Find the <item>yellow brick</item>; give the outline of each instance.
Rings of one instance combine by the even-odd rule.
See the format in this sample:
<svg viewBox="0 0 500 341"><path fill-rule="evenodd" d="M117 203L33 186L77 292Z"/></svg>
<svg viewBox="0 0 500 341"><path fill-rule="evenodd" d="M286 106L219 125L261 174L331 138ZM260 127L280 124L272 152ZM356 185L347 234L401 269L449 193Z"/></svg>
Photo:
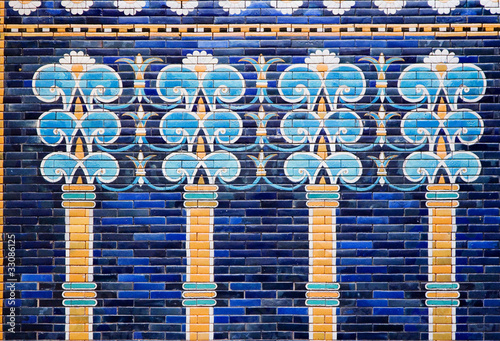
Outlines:
<svg viewBox="0 0 500 341"><path fill-rule="evenodd" d="M190 314L193 315L203 316L204 315L210 315L211 311L212 308L208 307L192 307L194 308L189 308L190 310Z"/></svg>
<svg viewBox="0 0 500 341"><path fill-rule="evenodd" d="M201 265L210 266L210 258L192 258L191 261L191 265Z"/></svg>
<svg viewBox="0 0 500 341"><path fill-rule="evenodd" d="M455 277L450 274L436 274L435 279L435 281L440 282L453 282Z"/></svg>
<svg viewBox="0 0 500 341"><path fill-rule="evenodd" d="M441 225L448 225L453 224L453 218L450 216L442 216L438 217L432 217L432 224Z"/></svg>
<svg viewBox="0 0 500 341"><path fill-rule="evenodd" d="M313 261L313 265L320 266L320 265L325 266L329 266L334 265L333 263L333 259L331 258L313 258L312 263Z"/></svg>
<svg viewBox="0 0 500 341"><path fill-rule="evenodd" d="M314 324L324 324L325 322L325 316L321 315L313 315L312 317L312 321L309 322L312 322Z"/></svg>
<svg viewBox="0 0 500 341"><path fill-rule="evenodd" d="M69 261L68 259L70 265L80 265L80 266L84 265L88 265L89 258L69 258Z"/></svg>
<svg viewBox="0 0 500 341"><path fill-rule="evenodd" d="M452 258L442 257L437 257L433 259L435 265L452 265L453 260Z"/></svg>
<svg viewBox="0 0 500 341"><path fill-rule="evenodd" d="M435 246L435 248L440 249L450 249L454 246L453 245L451 241L436 241Z"/></svg>
<svg viewBox="0 0 500 341"><path fill-rule="evenodd" d="M333 228L332 224L317 224L312 227L312 233L329 233L333 232Z"/></svg>
<svg viewBox="0 0 500 341"><path fill-rule="evenodd" d="M75 250L71 249L70 251L69 249L69 257L72 258L76 258L81 257L86 258L91 256L91 252L88 250Z"/></svg>
<svg viewBox="0 0 500 341"><path fill-rule="evenodd" d="M313 310L313 314L316 315L321 315L325 316L332 315L332 308L320 307L314 307Z"/></svg>
<svg viewBox="0 0 500 341"><path fill-rule="evenodd" d="M197 250L203 249L207 250L210 249L210 242L202 241L190 241L189 244L189 248L194 249L199 249Z"/></svg>
<svg viewBox="0 0 500 341"><path fill-rule="evenodd" d="M90 339L89 334L88 332L71 332L70 335L69 340L82 341L87 341Z"/></svg>
<svg viewBox="0 0 500 341"><path fill-rule="evenodd" d="M432 250L432 256L435 257L451 257L452 255L452 250L450 249L434 249L436 250Z"/></svg>
<svg viewBox="0 0 500 341"><path fill-rule="evenodd" d="M314 331L325 332L331 332L333 330L333 326L329 324L318 324L314 325Z"/></svg>
<svg viewBox="0 0 500 341"><path fill-rule="evenodd" d="M445 217L452 217L454 212L453 211L455 210L449 209L437 209L435 210L435 214L436 216Z"/></svg>
<svg viewBox="0 0 500 341"><path fill-rule="evenodd" d="M321 225L326 224L325 217L323 216L314 216L312 219L313 226L314 225Z"/></svg>
<svg viewBox="0 0 500 341"><path fill-rule="evenodd" d="M313 340L325 340L325 333L321 332L316 332L316 329L315 332L313 334Z"/></svg>
<svg viewBox="0 0 500 341"><path fill-rule="evenodd" d="M203 324L197 323L195 324L190 324L189 329L193 332L208 332L210 329L210 325L208 324Z"/></svg>
<svg viewBox="0 0 500 341"><path fill-rule="evenodd" d="M433 318L433 323L436 324L451 324L452 322L452 316L438 316L434 315Z"/></svg>
<svg viewBox="0 0 500 341"><path fill-rule="evenodd" d="M451 274L452 272L452 266L450 265L437 265L433 266L433 273L440 274Z"/></svg>
<svg viewBox="0 0 500 341"><path fill-rule="evenodd" d="M69 220L70 225L88 225L92 224L92 221L87 217L83 217L79 216L77 217L70 217Z"/></svg>
<svg viewBox="0 0 500 341"><path fill-rule="evenodd" d="M69 217L87 217L89 213L87 209L77 209L73 208L71 209L67 209L68 212L69 210Z"/></svg>
<svg viewBox="0 0 500 341"><path fill-rule="evenodd" d="M454 338L452 338L452 333L444 332L440 332L442 333L433 333L433 340L438 341L450 341Z"/></svg>
<svg viewBox="0 0 500 341"><path fill-rule="evenodd" d="M313 243L313 247L314 249L325 250L330 250L333 248L333 244L332 242L324 241L316 241Z"/></svg>
<svg viewBox="0 0 500 341"><path fill-rule="evenodd" d="M335 281L332 275L326 274L322 273L324 274L313 274L313 282L323 283L327 283Z"/></svg>
<svg viewBox="0 0 500 341"><path fill-rule="evenodd" d="M197 334L197 338L195 340L203 341L207 341L211 340L210 333L206 332L200 332L198 333Z"/></svg>
<svg viewBox="0 0 500 341"><path fill-rule="evenodd" d="M196 240L199 241L208 241L210 240L210 236L212 236L208 233L197 233L196 236Z"/></svg>
<svg viewBox="0 0 500 341"><path fill-rule="evenodd" d="M314 208L313 211L313 215L316 216L332 217L334 215L333 212L335 212L331 209L327 208Z"/></svg>
<svg viewBox="0 0 500 341"><path fill-rule="evenodd" d="M211 282L211 276L206 274L191 274L190 277L190 281L195 282Z"/></svg>
<svg viewBox="0 0 500 341"><path fill-rule="evenodd" d="M452 236L451 233L433 233L432 238L436 241L450 241L452 240Z"/></svg>
<svg viewBox="0 0 500 341"><path fill-rule="evenodd" d="M314 274L325 274L325 267L323 266L312 266L313 275Z"/></svg>
<svg viewBox="0 0 500 341"><path fill-rule="evenodd" d="M76 241L86 241L90 240L90 235L87 233L70 233L70 239Z"/></svg>

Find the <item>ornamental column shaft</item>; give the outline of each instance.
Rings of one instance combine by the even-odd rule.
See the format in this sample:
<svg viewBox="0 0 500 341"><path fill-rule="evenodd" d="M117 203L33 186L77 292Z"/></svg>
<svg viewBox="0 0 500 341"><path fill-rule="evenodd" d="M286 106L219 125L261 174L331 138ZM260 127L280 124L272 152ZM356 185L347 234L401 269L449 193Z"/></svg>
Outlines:
<svg viewBox="0 0 500 341"><path fill-rule="evenodd" d="M339 303L339 285L337 281L336 258L336 209L339 205L338 200L339 196L339 185L307 185L306 187L309 211L309 277L307 285L306 302L309 312L309 340L337 340L337 307Z"/></svg>
<svg viewBox="0 0 500 341"><path fill-rule="evenodd" d="M429 281L426 285L426 304L429 310L429 340L455 340L456 324L456 308L459 304L459 285L456 281L455 241L456 227L456 208L459 204L458 199L459 184L437 184L427 186L428 191L426 195L429 214L428 249L428 260L429 268L428 273Z"/></svg>
<svg viewBox="0 0 500 341"><path fill-rule="evenodd" d="M219 204L216 200L218 185L186 185L184 195L187 218L186 239L186 254L187 260L186 281L183 285L183 304L186 308L186 340L213 340L214 336L213 322L213 307L216 303L216 291L217 286L214 282L214 250L213 239L214 209Z"/></svg>
<svg viewBox="0 0 500 341"><path fill-rule="evenodd" d="M96 285L93 281L93 209L95 205L95 185L69 184L61 186L64 192L62 196L63 200L62 205L65 209L66 229L65 237L66 245L66 256L65 260L66 270L66 279L62 286L63 290L63 305L65 306L66 322L65 326L66 340L77 340L88 341L93 339L93 307L97 305L95 289Z"/></svg>

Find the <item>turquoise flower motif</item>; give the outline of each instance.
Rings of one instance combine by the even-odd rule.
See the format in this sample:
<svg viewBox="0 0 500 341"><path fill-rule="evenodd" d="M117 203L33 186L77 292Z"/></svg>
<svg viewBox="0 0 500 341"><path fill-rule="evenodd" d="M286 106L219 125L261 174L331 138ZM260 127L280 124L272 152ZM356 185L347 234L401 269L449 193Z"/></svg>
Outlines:
<svg viewBox="0 0 500 341"><path fill-rule="evenodd" d="M66 145L67 151L70 151L72 145L75 141L75 138L81 134L90 150L92 150L92 145L95 141L99 144L110 144L116 141L120 135L121 127L120 121L115 113L102 109L85 112L82 117L78 118L74 113L62 110L51 110L41 115L37 122L37 131L43 142L54 147L64 141Z"/></svg>
<svg viewBox="0 0 500 341"><path fill-rule="evenodd" d="M119 171L119 167L118 163L114 157L107 153L102 152L94 153L90 153L81 159L76 155L65 152L55 152L46 156L43 160L40 167L43 177L50 182L57 182L64 178L66 184L72 183L77 169L82 169L88 184L92 184L97 177L98 182L109 183L113 181L117 178Z"/></svg>
<svg viewBox="0 0 500 341"><path fill-rule="evenodd" d="M349 152L340 152L334 153L325 158L310 152L299 152L291 155L286 161L284 167L286 176L293 182L300 182L307 177L310 184L315 184L319 173L323 168L328 175L331 184L336 184L339 178L344 182L351 183L358 181L362 173L362 164L358 157Z"/></svg>
<svg viewBox="0 0 500 341"><path fill-rule="evenodd" d="M410 102L415 103L427 102L431 110L433 110L432 106L436 105L440 96L444 97L453 110L457 110L457 104L459 99L465 102L476 102L482 98L486 89L486 78L483 71L475 65L468 63L460 63L458 58L454 53L447 50L437 50L426 57L423 64L415 64L408 67L404 70L399 79L398 88L400 93L404 99Z"/></svg>
<svg viewBox="0 0 500 341"><path fill-rule="evenodd" d="M481 163L478 157L474 154L470 152L462 152L452 152L443 157L431 152L415 152L409 155L404 162L403 169L405 175L411 182L421 182L426 176L429 184L435 183L438 171L443 168L451 183L455 183L459 177L465 182L471 182L477 179L481 170Z"/></svg>
<svg viewBox="0 0 500 341"><path fill-rule="evenodd" d="M196 176L200 169L204 170L210 184L215 184L216 179L219 178L224 181L230 182L236 179L240 173L240 164L238 159L231 153L224 151L218 151L201 157L193 153L172 153L166 157L162 165L163 173L167 180L174 182L182 182L185 178L189 184L193 184Z"/></svg>
<svg viewBox="0 0 500 341"><path fill-rule="evenodd" d="M61 99L65 110L68 111L74 100L78 95L82 98L88 110L92 110L94 105L98 103L109 103L118 99L122 92L122 82L120 77L116 71L107 65L95 64L95 60L82 52L71 51L71 54L66 54L59 60L59 64L50 64L40 67L34 75L32 83L33 91L39 100L48 103L55 102Z"/></svg>

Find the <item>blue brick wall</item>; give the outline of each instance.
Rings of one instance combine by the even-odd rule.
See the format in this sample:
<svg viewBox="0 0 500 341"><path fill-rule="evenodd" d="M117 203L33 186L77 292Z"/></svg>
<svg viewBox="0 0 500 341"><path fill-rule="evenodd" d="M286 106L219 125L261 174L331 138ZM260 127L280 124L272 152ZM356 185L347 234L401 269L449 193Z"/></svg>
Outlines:
<svg viewBox="0 0 500 341"><path fill-rule="evenodd" d="M85 1L80 11L72 1L6 1L3 37L3 216L4 264L3 336L5 340L68 340L68 303L63 302L68 280L69 214L62 186L81 182L95 185L92 213L91 281L97 285L90 340L191 340L184 285L191 276L190 240L191 216L185 185L217 185L216 207L212 211L212 282L216 284L216 305L211 309L212 340L313 340L311 305L306 301L311 281L313 211L307 185L339 185L335 219L335 282L340 285L334 337L339 340L430 340L432 332L431 311L425 299L431 271L429 185L437 185L440 176L447 185L459 184L454 212L453 282L460 285L453 337L457 340L500 340L500 235L499 162L500 6L494 1L393 1L344 1L340 9L335 1L244 1L232 3L191 0L179 8L176 1L137 1L132 9L121 1ZM87 164L92 153L99 155L97 165ZM220 165L209 156L226 155ZM60 164L51 159L54 154L66 159ZM173 154L185 158L173 165ZM411 87L423 81L425 90ZM82 109L88 119L75 116Z"/></svg>

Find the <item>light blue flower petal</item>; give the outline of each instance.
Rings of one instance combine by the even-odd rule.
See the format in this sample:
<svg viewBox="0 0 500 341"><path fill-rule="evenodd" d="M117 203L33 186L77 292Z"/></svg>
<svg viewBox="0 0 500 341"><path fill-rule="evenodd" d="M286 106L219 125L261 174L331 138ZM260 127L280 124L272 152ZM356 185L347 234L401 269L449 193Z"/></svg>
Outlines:
<svg viewBox="0 0 500 341"><path fill-rule="evenodd" d="M60 152L56 152L48 155L44 158L40 166L41 172L43 176L47 181L52 182L57 182L64 177L65 179L65 183L70 183L74 172L75 172L79 165L79 160L71 154L67 153Z"/></svg>
<svg viewBox="0 0 500 341"><path fill-rule="evenodd" d="M160 132L164 140L169 144L180 144L185 142L186 138L190 137L194 138L198 131L200 123L200 120L196 114L182 109L174 109L165 115L160 122Z"/></svg>
<svg viewBox="0 0 500 341"><path fill-rule="evenodd" d="M478 157L474 154L470 152L455 152L450 154L446 157L445 162L448 172L452 180L456 177L460 177L463 181L467 182L471 182L477 179L481 171L481 163Z"/></svg>
<svg viewBox="0 0 500 341"><path fill-rule="evenodd" d="M76 123L75 118L71 113L57 110L53 110L44 113L39 119L37 123L38 125L37 130L38 134L45 143L49 145L58 145L64 138L66 144L70 144L72 137L75 132Z"/></svg>
<svg viewBox="0 0 500 341"><path fill-rule="evenodd" d="M174 182L178 182L187 177L189 183L193 183L195 174L197 170L200 160L194 154L190 153L172 153L166 157L162 165L163 174L169 181Z"/></svg>
<svg viewBox="0 0 500 341"><path fill-rule="evenodd" d="M215 183L215 178L220 177L224 181L228 182L232 181L236 179L240 173L241 166L239 161L236 156L231 153L223 151L212 153L204 157L204 163L207 170L211 178L211 183Z"/></svg>
<svg viewBox="0 0 500 341"><path fill-rule="evenodd" d="M206 74L202 83L204 91L207 96L209 103L214 104L216 103L216 97L225 103L233 103L239 100L244 95L246 88L245 82L241 73L231 66L225 65L219 65L214 68L214 70Z"/></svg>
<svg viewBox="0 0 500 341"><path fill-rule="evenodd" d="M401 127L403 135L408 141L415 144L419 144L424 143L426 139L433 138L439 130L439 121L435 114L431 112L424 110L417 110L412 111L405 115L401 123Z"/></svg>
<svg viewBox="0 0 500 341"><path fill-rule="evenodd" d="M330 102L334 104L334 98L338 96L346 102L354 102L359 100L364 95L366 88L365 78L361 70L357 66L346 64L340 64L336 66L325 75L325 83L326 89L330 97Z"/></svg>
<svg viewBox="0 0 500 341"><path fill-rule="evenodd" d="M360 177L362 173L362 165L358 157L357 157L351 153L345 152L341 152L339 153L335 153L329 156L325 161L327 167L326 169L332 178L331 181L332 183L336 183L339 177L344 181L348 183L353 183L357 181Z"/></svg>
<svg viewBox="0 0 500 341"><path fill-rule="evenodd" d="M329 142L333 144L337 135L341 143L354 143L360 138L363 132L363 123L359 116L355 113L347 109L342 109L337 111L331 112L326 116L324 124L326 132L329 137Z"/></svg>
<svg viewBox="0 0 500 341"><path fill-rule="evenodd" d="M33 77L32 87L35 94L42 102L54 102L62 97L62 101L65 107L71 103L74 89L75 89L76 83L71 72L56 64L49 64L39 68Z"/></svg>
<svg viewBox="0 0 500 341"><path fill-rule="evenodd" d="M483 133L483 122L480 116L476 113L467 109L463 109L458 111L450 113L446 118L446 123L448 134L451 136L457 136L461 142L467 145L473 144L479 140Z"/></svg>
<svg viewBox="0 0 500 341"><path fill-rule="evenodd" d="M158 93L163 100L169 103L181 102L184 98L184 102L188 104L193 104L198 89L199 83L197 73L187 68L180 65L169 65L161 70L158 75L156 88Z"/></svg>
<svg viewBox="0 0 500 341"><path fill-rule="evenodd" d="M120 121L116 114L113 113L106 110L100 110L96 111L90 111L82 122L82 129L91 144L95 138L96 143L107 144L114 142L119 136L121 128Z"/></svg>
<svg viewBox="0 0 500 341"><path fill-rule="evenodd" d="M208 138L215 137L219 143L227 144L236 142L242 133L242 122L239 116L234 112L226 110L222 110L218 111L210 112L201 123L205 129Z"/></svg>
<svg viewBox="0 0 500 341"><path fill-rule="evenodd" d="M108 66L102 65L96 65L91 68L81 76L79 84L82 94L86 100L86 103L93 103L95 100L104 103L108 103L117 99L122 93L122 82L120 76L115 70Z"/></svg>
<svg viewBox="0 0 500 341"><path fill-rule="evenodd" d="M436 174L439 168L443 165L441 160L436 154L429 152L414 152L407 157L405 161L403 166L403 170L405 175L410 181L415 182L420 182L426 175L428 179L428 183L433 183Z"/></svg>
<svg viewBox="0 0 500 341"><path fill-rule="evenodd" d="M291 143L298 144L306 142L308 137L318 134L320 127L321 122L311 113L307 111L301 111L297 110L289 113L284 117L281 123L281 131L284 137L287 141Z"/></svg>
<svg viewBox="0 0 500 341"><path fill-rule="evenodd" d="M278 86L281 94L284 100L290 103L295 103L302 102L305 98L308 103L315 103L317 96L318 96L322 86L322 82L318 73L311 70L305 66L292 66L288 68L281 74Z"/></svg>
<svg viewBox="0 0 500 341"><path fill-rule="evenodd" d="M95 177L97 177L100 182L107 183L111 182L115 180L119 173L119 165L115 158L109 154L102 152L89 154L83 161L84 168L84 172L87 174L89 183L93 183Z"/></svg>
<svg viewBox="0 0 500 341"><path fill-rule="evenodd" d="M284 167L286 176L293 182L298 182L302 181L305 177L309 177L309 183L314 183L315 177L318 170L322 162L321 158L315 154L299 152L291 155L285 162Z"/></svg>
<svg viewBox="0 0 500 341"><path fill-rule="evenodd" d="M405 100L413 103L420 102L427 98L427 101L435 102L436 96L440 91L440 81L436 73L432 71L428 65L415 64L417 65L412 65L406 68L400 76L398 84L399 93L402 95Z"/></svg>

